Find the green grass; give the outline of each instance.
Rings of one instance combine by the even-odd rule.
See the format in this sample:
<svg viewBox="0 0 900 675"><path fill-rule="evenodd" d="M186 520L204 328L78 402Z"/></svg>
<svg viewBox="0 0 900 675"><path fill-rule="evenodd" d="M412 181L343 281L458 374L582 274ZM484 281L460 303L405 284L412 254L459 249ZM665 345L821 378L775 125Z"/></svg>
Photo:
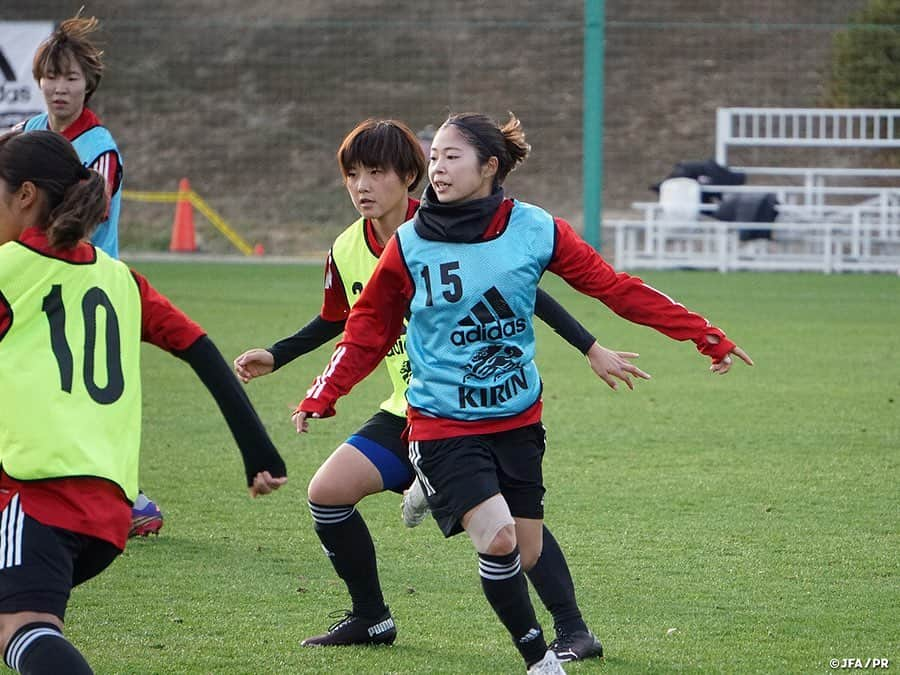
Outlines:
<svg viewBox="0 0 900 675"><path fill-rule="evenodd" d="M539 363L545 383L547 521L567 553L583 612L608 649L606 661L571 665L569 673L655 673L707 671L729 673L825 673L831 657L889 658L900 666L900 356L900 279L895 277L675 272L646 274L646 280L722 326L758 363L752 370L739 363L727 377L713 376L694 348L625 321L551 277L544 284L608 346L641 352L640 365L654 376L631 391L612 392L590 372L585 360L544 326L539 327ZM464 536L444 541L432 522L408 531L399 520L399 497L388 492L365 500L361 507L376 542L384 591L401 632L394 648L300 649L300 639L328 627L328 612L349 606L345 591L319 547L305 502L305 485L322 460L377 407L389 385L380 370L340 403L337 419L315 422L311 434L298 438L288 422L289 411L330 356L328 347L247 388L289 466L290 484L269 499L247 498L238 453L212 400L184 363L146 346L142 487L165 509L166 525L160 538L134 541L108 571L72 593L66 631L100 673L522 673L517 655L480 591L474 553ZM139 269L207 329L228 359L294 331L319 309L322 271L317 267L210 264L140 264Z"/></svg>

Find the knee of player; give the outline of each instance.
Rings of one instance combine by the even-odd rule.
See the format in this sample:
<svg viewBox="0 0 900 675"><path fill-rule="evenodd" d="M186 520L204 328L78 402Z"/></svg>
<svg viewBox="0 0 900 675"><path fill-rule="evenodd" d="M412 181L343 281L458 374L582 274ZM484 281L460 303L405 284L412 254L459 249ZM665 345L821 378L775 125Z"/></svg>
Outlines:
<svg viewBox="0 0 900 675"><path fill-rule="evenodd" d="M512 552L517 544L515 522L511 515L507 504L501 495L497 494L477 506L464 517L465 528L477 551L492 555L505 555Z"/></svg>
<svg viewBox="0 0 900 675"><path fill-rule="evenodd" d="M317 473L311 480L307 489L308 500L313 503L318 504L334 504L340 487L332 480L328 476Z"/></svg>
<svg viewBox="0 0 900 675"><path fill-rule="evenodd" d="M526 546L523 542L519 541L520 551L520 555L521 565L524 571L529 572L535 565L542 554L541 546L533 547Z"/></svg>
<svg viewBox="0 0 900 675"><path fill-rule="evenodd" d="M506 555L512 552L515 548L517 544L516 534L514 525L507 524L501 526L487 546L488 550L482 552L492 555Z"/></svg>

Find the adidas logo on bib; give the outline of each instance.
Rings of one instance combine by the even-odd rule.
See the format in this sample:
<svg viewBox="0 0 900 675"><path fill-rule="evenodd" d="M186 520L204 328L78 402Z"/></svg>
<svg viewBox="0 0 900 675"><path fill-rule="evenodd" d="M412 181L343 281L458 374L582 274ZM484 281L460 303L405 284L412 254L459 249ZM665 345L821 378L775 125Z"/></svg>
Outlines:
<svg viewBox="0 0 900 675"><path fill-rule="evenodd" d="M525 319L516 316L503 296L496 287L491 287L483 296L470 310L468 315L456 324L461 327L451 333L451 342L456 346L464 346L471 343L486 341L495 341L510 337L527 330L527 323Z"/></svg>

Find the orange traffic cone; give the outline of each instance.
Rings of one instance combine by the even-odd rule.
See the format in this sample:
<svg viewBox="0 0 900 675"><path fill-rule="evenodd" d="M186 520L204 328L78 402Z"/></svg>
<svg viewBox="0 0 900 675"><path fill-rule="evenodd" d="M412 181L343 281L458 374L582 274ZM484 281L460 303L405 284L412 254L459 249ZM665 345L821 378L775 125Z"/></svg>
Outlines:
<svg viewBox="0 0 900 675"><path fill-rule="evenodd" d="M169 250L175 252L196 252L195 232L193 218L193 207L189 198L189 194L191 190L188 178L182 178L179 184L179 194L176 207Z"/></svg>

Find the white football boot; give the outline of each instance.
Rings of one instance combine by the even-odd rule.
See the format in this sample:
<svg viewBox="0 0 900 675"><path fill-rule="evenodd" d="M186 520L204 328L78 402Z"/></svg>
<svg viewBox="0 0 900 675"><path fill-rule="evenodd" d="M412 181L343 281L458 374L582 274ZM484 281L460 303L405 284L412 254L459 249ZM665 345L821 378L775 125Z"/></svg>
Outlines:
<svg viewBox="0 0 900 675"><path fill-rule="evenodd" d="M410 528L415 527L422 523L429 512L429 507L421 484L419 480L415 479L410 488L404 491L401 506L402 519L405 525Z"/></svg>
<svg viewBox="0 0 900 675"><path fill-rule="evenodd" d="M553 651L548 649L543 658L539 661L531 665L527 670L527 675L565 675L565 671L562 666L556 655Z"/></svg>

